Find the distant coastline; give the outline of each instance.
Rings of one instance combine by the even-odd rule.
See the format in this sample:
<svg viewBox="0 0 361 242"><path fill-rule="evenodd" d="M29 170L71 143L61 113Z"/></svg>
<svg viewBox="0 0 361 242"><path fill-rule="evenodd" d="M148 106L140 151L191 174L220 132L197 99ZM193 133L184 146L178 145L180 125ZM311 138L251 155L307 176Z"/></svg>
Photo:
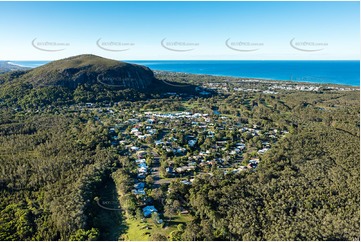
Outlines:
<svg viewBox="0 0 361 242"><path fill-rule="evenodd" d="M10 65L21 67L29 68L33 68L32 67L26 66L19 64L9 61L6 61L7 64Z"/></svg>
<svg viewBox="0 0 361 242"><path fill-rule="evenodd" d="M360 87L360 61L293 61L226 61L156 61L125 61L130 63L144 65L155 71L164 71L182 73L242 78L248 78L264 80L300 82L305 83L333 84ZM27 67L34 68L45 64L51 61L9 61L8 63L22 67Z"/></svg>

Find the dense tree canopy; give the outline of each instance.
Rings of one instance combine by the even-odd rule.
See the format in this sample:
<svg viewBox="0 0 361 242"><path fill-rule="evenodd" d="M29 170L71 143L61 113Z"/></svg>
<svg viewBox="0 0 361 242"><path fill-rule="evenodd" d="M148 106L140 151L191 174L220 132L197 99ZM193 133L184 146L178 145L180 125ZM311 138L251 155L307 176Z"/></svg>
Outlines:
<svg viewBox="0 0 361 242"><path fill-rule="evenodd" d="M185 211L193 220L179 223L167 238L159 231L148 237L156 240L359 240L360 164L360 150L359 91L324 91L314 92L286 91L275 94L266 94L262 92L226 92L207 97L156 94L143 93L128 89L108 89L96 84L82 84L73 90L63 87L34 87L29 82L11 81L11 73L0 77L0 240L97 240L117 237L122 231L111 232L119 227L114 221L122 220L122 216L143 220L142 208L149 203L156 205L158 212L153 219L157 223L161 215L170 220ZM174 111L190 111L210 114L201 119L213 118L209 130L199 129L199 122L187 122L187 118L179 118L178 123L160 123L148 129L148 119L141 126L131 122L149 110L162 113ZM147 166L159 165L159 174L149 172L144 178L146 199L140 198L133 193L135 181L139 182L136 162L142 155L128 150L132 147L141 147L147 154L144 159ZM198 167L174 178L168 171L187 166L202 154L209 162L196 163ZM243 165L254 157L260 160L258 167L238 172L232 171L235 166ZM221 84L222 78L207 76L191 77L190 83L197 84L207 81ZM143 140L130 136L133 129L144 132L155 127L159 129ZM158 79L183 82L187 76L174 74L158 74ZM245 144L245 152L238 156L229 152L241 139ZM100 206L102 202L108 202L116 212L107 214ZM259 83L240 83L248 88L267 88ZM272 146L266 154L260 155L257 151L263 147L265 142ZM258 127L259 133L243 132L242 127ZM112 189L109 201L104 201L104 192ZM165 136L165 145L155 145L156 141ZM223 86L233 90L236 84L228 82ZM165 184L157 184L158 179L173 180ZM93 102L94 106L86 107L85 102ZM178 153L169 147L180 148ZM189 142L190 138L195 141L192 146ZM222 159L222 168L217 162ZM282 136L276 133L284 130Z"/></svg>

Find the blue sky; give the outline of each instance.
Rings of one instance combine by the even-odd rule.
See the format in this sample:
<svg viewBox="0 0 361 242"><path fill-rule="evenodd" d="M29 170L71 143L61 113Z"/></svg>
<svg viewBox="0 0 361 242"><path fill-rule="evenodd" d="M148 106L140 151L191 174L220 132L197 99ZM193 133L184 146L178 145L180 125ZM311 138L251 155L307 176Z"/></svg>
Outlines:
<svg viewBox="0 0 361 242"><path fill-rule="evenodd" d="M79 54L90 53L110 58L122 60L295 60L336 60L359 59L360 47L360 9L359 2L0 2L0 26L2 34L0 41L0 60L53 60Z"/></svg>

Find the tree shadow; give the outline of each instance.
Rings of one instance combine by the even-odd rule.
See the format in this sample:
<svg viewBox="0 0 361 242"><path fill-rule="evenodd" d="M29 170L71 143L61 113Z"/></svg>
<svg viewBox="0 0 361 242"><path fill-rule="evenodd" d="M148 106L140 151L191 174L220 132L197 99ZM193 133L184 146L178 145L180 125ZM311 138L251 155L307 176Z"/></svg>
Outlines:
<svg viewBox="0 0 361 242"><path fill-rule="evenodd" d="M105 181L103 187L99 191L95 204L93 214L95 215L93 218L93 226L99 229L100 233L99 240L106 241L118 241L122 235L126 233L128 229L128 227L123 216L114 181L110 178Z"/></svg>

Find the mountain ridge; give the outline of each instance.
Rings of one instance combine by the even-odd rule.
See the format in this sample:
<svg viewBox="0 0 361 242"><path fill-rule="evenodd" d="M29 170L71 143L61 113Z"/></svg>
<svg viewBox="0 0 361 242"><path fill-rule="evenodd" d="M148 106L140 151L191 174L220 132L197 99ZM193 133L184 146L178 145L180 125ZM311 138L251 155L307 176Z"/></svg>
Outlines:
<svg viewBox="0 0 361 242"><path fill-rule="evenodd" d="M25 80L36 86L47 86L52 85L59 86L63 86L74 89L81 84L99 82L103 84L121 88L127 88L146 89L154 80L154 74L149 68L144 66L122 62L88 54L84 54L63 59L51 62L42 66L30 70L21 76L21 79Z"/></svg>
<svg viewBox="0 0 361 242"><path fill-rule="evenodd" d="M182 83L173 82L156 78L152 70L145 66L108 59L93 55L86 54L67 58L55 61L30 70L8 72L4 74L0 74L0 106L20 106L24 108L40 107L46 105L60 105L76 103L95 102L106 102L126 100L132 101L139 100L144 100L161 97L167 93L180 93L188 95L198 95L196 86Z"/></svg>

